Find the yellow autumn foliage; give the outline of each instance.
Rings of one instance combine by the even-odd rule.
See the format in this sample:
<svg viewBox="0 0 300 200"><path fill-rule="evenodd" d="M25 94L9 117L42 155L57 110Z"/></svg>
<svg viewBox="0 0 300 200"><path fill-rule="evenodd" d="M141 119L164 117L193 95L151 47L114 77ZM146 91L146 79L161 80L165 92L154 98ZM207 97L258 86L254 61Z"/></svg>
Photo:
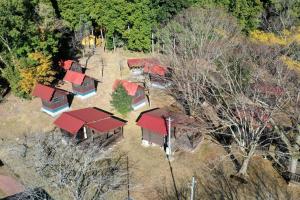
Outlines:
<svg viewBox="0 0 300 200"><path fill-rule="evenodd" d="M84 46L90 46L88 45L93 46L95 43L95 46L100 46L101 44L101 39L96 37L92 35L90 35L82 39L81 45L82 44Z"/></svg>
<svg viewBox="0 0 300 200"><path fill-rule="evenodd" d="M273 33L266 32L258 30L253 30L255 31L250 32L250 37L252 41L261 43L267 45L280 45L285 46L293 42L295 42L300 43L300 27L296 27L298 28L294 28L291 30L283 30L281 33L281 35L276 35Z"/></svg>
<svg viewBox="0 0 300 200"><path fill-rule="evenodd" d="M286 64L288 68L294 70L299 70L300 72L300 62L292 59L291 58L286 56L282 56L281 59L282 60L284 64Z"/></svg>
<svg viewBox="0 0 300 200"><path fill-rule="evenodd" d="M30 94L34 86L37 82L43 84L48 85L56 78L54 77L56 73L52 68L52 63L50 57L47 56L40 52L36 52L34 53L29 53L28 58L32 60L37 62L37 65L35 66L23 69L20 69L20 73L21 77L20 86L21 90L27 94Z"/></svg>

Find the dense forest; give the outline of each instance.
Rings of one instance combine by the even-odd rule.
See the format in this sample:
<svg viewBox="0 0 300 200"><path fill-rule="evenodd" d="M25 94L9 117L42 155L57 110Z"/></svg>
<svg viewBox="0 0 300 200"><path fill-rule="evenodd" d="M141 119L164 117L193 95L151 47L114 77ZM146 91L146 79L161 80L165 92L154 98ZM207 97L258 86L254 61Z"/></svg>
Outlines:
<svg viewBox="0 0 300 200"><path fill-rule="evenodd" d="M188 7L214 8L218 7L228 12L237 19L240 28L244 35L268 41L271 36L276 41L284 34L295 31L299 22L300 2L296 0L174 0L170 1L164 0L41 0L2 0L0 4L0 48L1 88L9 86L15 95L25 98L29 98L32 87L36 81L46 84L51 84L55 79L57 72L56 66L59 59L70 56L73 52L72 45L75 36L87 30L92 32L105 40L105 48L109 50L116 48L123 48L133 51L150 52L152 41L157 49L165 45L164 37L161 33L162 28L176 15ZM300 56L294 56L290 62L298 61Z"/></svg>

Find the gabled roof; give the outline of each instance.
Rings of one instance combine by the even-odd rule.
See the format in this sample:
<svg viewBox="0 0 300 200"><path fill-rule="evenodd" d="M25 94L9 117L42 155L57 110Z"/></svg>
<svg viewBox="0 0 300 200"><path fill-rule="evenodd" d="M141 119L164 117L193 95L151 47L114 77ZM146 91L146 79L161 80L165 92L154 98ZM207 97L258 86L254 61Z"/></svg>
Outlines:
<svg viewBox="0 0 300 200"><path fill-rule="evenodd" d="M84 79L86 76L86 75L81 73L69 70L68 70L63 80L77 85L81 85L83 83Z"/></svg>
<svg viewBox="0 0 300 200"><path fill-rule="evenodd" d="M84 109L80 109L72 111L66 112L70 115L85 122L86 123L88 123L99 120L99 119L103 119L111 116L111 114L109 114L100 110L93 108L82 108Z"/></svg>
<svg viewBox="0 0 300 200"><path fill-rule="evenodd" d="M168 112L162 109L155 109L141 114L141 115L137 122L137 125L143 128L151 130L153 133L157 133L164 136L168 134L167 129L167 125L165 117L168 117Z"/></svg>
<svg viewBox="0 0 300 200"><path fill-rule="evenodd" d="M113 85L113 90L115 90L119 84L121 84L127 92L127 94L131 96L135 96L136 93L139 87L142 88L141 86L136 83L131 82L126 80L115 80L114 84Z"/></svg>
<svg viewBox="0 0 300 200"><path fill-rule="evenodd" d="M87 126L98 131L99 132L105 132L116 129L116 128L121 127L125 125L125 122L121 121L111 117L98 121L93 123L91 123L87 124Z"/></svg>
<svg viewBox="0 0 300 200"><path fill-rule="evenodd" d="M166 72L167 72L167 68L163 66L159 65L155 65L153 66L148 66L144 67L144 71L145 73L149 73L155 75L165 76Z"/></svg>
<svg viewBox="0 0 300 200"><path fill-rule="evenodd" d="M128 59L127 62L129 68L138 67L142 67L156 65L160 63L157 59L153 58L130 58L132 59Z"/></svg>
<svg viewBox="0 0 300 200"><path fill-rule="evenodd" d="M36 84L36 85L32 93L33 96L40 97L42 100L51 101L52 98L55 91L55 88L54 88L40 84Z"/></svg>
<svg viewBox="0 0 300 200"><path fill-rule="evenodd" d="M61 67L65 69L65 70L69 70L71 67L74 61L75 62L74 60L73 60L66 60L61 62Z"/></svg>
<svg viewBox="0 0 300 200"><path fill-rule="evenodd" d="M58 118L54 121L54 124L62 129L63 129L71 133L71 134L75 134L82 128L85 123L84 121L79 119L75 117L74 117L67 112L65 112Z"/></svg>
<svg viewBox="0 0 300 200"><path fill-rule="evenodd" d="M75 135L83 126L86 126L91 128L99 132L106 132L123 126L126 124L123 121L113 118L111 114L105 112L95 108L85 108L83 109L75 110L73 111L65 112L53 123L57 126Z"/></svg>
<svg viewBox="0 0 300 200"><path fill-rule="evenodd" d="M135 58L131 59L128 59L127 62L129 68L136 67L143 67L144 65L143 59Z"/></svg>

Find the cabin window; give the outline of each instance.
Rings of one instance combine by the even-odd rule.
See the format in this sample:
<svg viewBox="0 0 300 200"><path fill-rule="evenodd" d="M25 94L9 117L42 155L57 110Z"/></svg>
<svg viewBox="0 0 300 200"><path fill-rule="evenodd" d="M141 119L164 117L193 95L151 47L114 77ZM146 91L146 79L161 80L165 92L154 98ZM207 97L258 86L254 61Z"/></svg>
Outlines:
<svg viewBox="0 0 300 200"><path fill-rule="evenodd" d="M114 132L111 131L107 133L107 138L111 138L109 137L113 136Z"/></svg>
<svg viewBox="0 0 300 200"><path fill-rule="evenodd" d="M84 87L86 87L90 85L90 81L86 81L81 85Z"/></svg>
<svg viewBox="0 0 300 200"><path fill-rule="evenodd" d="M63 100L64 98L64 96L58 96L60 97L55 97L52 99L52 103L57 103Z"/></svg>
<svg viewBox="0 0 300 200"><path fill-rule="evenodd" d="M114 134L118 134L120 132L120 128L118 128L114 130Z"/></svg>
<svg viewBox="0 0 300 200"><path fill-rule="evenodd" d="M136 95L136 97L139 97L143 95L144 94L143 90L137 90Z"/></svg>
<svg viewBox="0 0 300 200"><path fill-rule="evenodd" d="M82 85L82 87L87 87L91 86L91 84L93 80L89 79L88 79L85 81L84 82Z"/></svg>

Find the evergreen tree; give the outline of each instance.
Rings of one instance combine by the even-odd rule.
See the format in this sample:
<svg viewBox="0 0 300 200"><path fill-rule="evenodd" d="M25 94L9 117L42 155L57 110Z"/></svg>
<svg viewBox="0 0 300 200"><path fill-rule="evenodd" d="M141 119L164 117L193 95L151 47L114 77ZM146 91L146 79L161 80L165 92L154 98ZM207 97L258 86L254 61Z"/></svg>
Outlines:
<svg viewBox="0 0 300 200"><path fill-rule="evenodd" d="M120 83L112 94L112 99L110 103L120 114L125 115L131 111L132 109L131 104L132 106L132 97L127 94L127 92L124 87L123 87Z"/></svg>

